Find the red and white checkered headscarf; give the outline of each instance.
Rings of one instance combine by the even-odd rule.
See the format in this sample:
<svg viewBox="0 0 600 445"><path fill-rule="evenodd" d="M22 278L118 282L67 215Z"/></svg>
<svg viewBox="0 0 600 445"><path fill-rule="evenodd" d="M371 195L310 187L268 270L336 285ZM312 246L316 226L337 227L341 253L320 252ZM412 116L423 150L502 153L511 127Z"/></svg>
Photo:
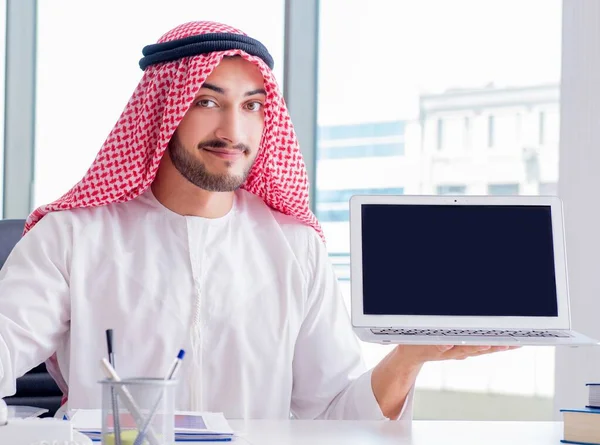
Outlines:
<svg viewBox="0 0 600 445"><path fill-rule="evenodd" d="M258 155L246 181L241 187L262 198L271 208L295 217L301 222L314 228L323 239L323 234L320 225L309 207L308 180L305 166L288 112L272 71L259 57L235 49L192 56L147 67L141 80L116 124L83 179L59 199L34 211L27 219L24 234L49 212L79 208L87 208L128 201L141 195L153 182L161 160L171 138L202 84L225 56L238 55L257 65L263 76L266 93L264 129ZM159 43L207 33L244 33L232 27L212 22L191 22L176 27L159 39Z"/></svg>

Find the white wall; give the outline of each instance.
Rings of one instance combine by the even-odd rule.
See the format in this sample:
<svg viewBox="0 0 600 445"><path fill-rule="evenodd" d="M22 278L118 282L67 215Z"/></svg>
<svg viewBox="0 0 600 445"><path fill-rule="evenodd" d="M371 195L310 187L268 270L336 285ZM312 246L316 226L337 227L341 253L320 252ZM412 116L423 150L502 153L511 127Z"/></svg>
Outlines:
<svg viewBox="0 0 600 445"><path fill-rule="evenodd" d="M572 321L575 329L600 340L600 12L600 0L564 0L563 18L562 107L559 177L559 194L564 200L567 246L572 307ZM590 380L600 381L600 347L590 348L558 348L556 356L555 418L560 419L559 408L584 406L587 399L587 391L584 384Z"/></svg>

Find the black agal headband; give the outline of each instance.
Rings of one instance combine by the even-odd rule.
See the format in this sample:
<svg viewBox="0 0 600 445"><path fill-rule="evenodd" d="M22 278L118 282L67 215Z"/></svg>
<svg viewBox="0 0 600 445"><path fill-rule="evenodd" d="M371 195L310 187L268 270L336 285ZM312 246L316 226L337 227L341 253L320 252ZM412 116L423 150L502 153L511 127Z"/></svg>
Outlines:
<svg viewBox="0 0 600 445"><path fill-rule="evenodd" d="M241 50L249 54L261 58L272 70L274 65L273 59L264 45L256 40L244 35L231 33L208 33L184 38L145 46L142 51L144 56L139 62L140 67L143 71L149 66L155 64L172 61L185 57L208 53L218 51L225 51L235 49Z"/></svg>

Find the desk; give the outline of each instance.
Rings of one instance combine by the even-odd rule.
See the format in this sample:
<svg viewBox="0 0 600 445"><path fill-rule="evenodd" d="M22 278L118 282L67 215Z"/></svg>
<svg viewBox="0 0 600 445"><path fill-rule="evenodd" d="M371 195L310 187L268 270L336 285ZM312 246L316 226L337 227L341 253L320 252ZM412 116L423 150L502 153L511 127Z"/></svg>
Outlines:
<svg viewBox="0 0 600 445"><path fill-rule="evenodd" d="M545 445L560 444L563 432L563 422L463 421L415 421L411 423L362 421L344 421L322 420L316 421L294 420L287 421L265 420L231 420L230 424L235 431L241 435L231 445L390 445L522 445Z"/></svg>

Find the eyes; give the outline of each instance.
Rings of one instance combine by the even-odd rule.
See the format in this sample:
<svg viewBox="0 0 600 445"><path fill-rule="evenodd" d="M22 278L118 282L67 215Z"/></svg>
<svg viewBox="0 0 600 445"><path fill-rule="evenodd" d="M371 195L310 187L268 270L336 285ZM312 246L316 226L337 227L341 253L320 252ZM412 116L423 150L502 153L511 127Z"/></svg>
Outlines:
<svg viewBox="0 0 600 445"><path fill-rule="evenodd" d="M245 105L248 110L251 111L260 111L263 106L264 105L260 102L256 101L251 101L253 102L250 102Z"/></svg>
<svg viewBox="0 0 600 445"><path fill-rule="evenodd" d="M244 109L252 112L256 112L261 110L265 106L262 102L255 100L254 101L250 101L244 104ZM200 108L215 108L219 106L215 100L209 99L200 99L195 102L195 105Z"/></svg>
<svg viewBox="0 0 600 445"><path fill-rule="evenodd" d="M216 107L216 103L214 101L207 99L202 99L198 101L197 100L196 105L202 108L212 108Z"/></svg>

